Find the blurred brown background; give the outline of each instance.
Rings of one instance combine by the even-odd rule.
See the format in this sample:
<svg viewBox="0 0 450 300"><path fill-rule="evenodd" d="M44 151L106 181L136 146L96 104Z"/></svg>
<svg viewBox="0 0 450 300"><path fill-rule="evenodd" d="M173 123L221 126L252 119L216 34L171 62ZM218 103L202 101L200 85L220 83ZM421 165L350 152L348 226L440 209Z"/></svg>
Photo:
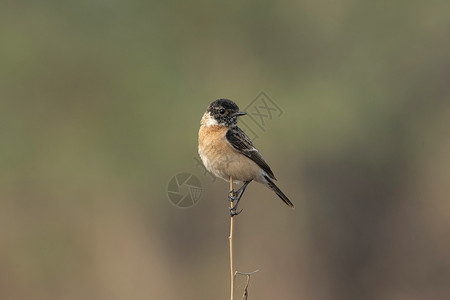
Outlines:
<svg viewBox="0 0 450 300"><path fill-rule="evenodd" d="M0 299L229 299L227 183L220 181L212 182L195 163L199 120L210 101L226 96L245 108L262 89L283 109L283 115L271 121L255 143L278 177L278 184L297 206L295 211L288 209L273 193L257 183L249 186L240 207L245 211L236 219L235 252L237 269L244 272L260 269L252 278L249 299L450 299L450 3L443 1L311 1L283 2L267 1L177 1L3 1L0 5L0 229ZM178 209L167 200L167 183L178 172L190 172L199 178L204 189L201 200L190 209ZM244 279L239 278L238 291L243 289Z"/></svg>

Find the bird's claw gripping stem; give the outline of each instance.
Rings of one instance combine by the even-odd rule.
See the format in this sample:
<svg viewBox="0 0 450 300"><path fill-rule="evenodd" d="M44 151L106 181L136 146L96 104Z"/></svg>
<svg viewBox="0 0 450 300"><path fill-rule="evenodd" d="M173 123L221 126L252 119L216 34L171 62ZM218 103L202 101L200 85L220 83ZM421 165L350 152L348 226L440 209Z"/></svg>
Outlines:
<svg viewBox="0 0 450 300"><path fill-rule="evenodd" d="M238 213L237 211L237 207L229 207L230 215L230 217L233 217L240 214L243 210L242 208Z"/></svg>
<svg viewBox="0 0 450 300"><path fill-rule="evenodd" d="M228 194L228 199L230 202L234 202L237 199L235 195L236 195L236 192L234 190L230 190Z"/></svg>

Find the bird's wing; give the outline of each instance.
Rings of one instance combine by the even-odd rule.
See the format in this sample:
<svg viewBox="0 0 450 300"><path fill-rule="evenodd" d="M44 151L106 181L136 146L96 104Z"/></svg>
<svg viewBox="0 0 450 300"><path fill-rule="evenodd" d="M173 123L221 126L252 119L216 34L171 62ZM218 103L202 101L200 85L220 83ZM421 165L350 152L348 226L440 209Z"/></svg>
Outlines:
<svg viewBox="0 0 450 300"><path fill-rule="evenodd" d="M236 126L229 129L226 134L226 138L235 149L242 154L249 158L253 161L267 173L272 179L276 179L274 175L269 166L258 151L254 146L249 138L240 128Z"/></svg>

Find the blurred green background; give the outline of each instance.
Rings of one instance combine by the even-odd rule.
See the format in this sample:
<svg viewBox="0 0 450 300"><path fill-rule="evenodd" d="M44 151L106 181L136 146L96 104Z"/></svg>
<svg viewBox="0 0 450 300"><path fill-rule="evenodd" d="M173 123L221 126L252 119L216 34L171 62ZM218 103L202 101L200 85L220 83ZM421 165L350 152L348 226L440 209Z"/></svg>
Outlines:
<svg viewBox="0 0 450 300"><path fill-rule="evenodd" d="M3 1L0 5L0 159L0 299L229 299L227 183L219 180L213 183L195 164L199 121L209 102L226 96L244 108L263 90L285 111L281 117L268 123L265 132L254 142L279 178L278 184L297 206L292 212L271 192L257 183L249 186L240 207L245 210L236 220L235 245L235 267L244 273L260 269L251 279L249 299L450 299L450 3L445 1L304 1L289 2L261 1L58 1ZM178 209L167 200L167 183L178 172L191 172L201 180L204 190L200 202L190 209ZM236 291L242 292L245 279L239 278Z"/></svg>

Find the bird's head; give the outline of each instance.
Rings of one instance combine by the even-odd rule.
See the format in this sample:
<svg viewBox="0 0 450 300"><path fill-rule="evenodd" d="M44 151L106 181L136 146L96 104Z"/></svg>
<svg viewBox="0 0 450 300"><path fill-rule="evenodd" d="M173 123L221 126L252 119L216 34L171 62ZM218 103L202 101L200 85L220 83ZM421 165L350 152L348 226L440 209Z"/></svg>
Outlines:
<svg viewBox="0 0 450 300"><path fill-rule="evenodd" d="M212 102L208 107L202 119L202 124L207 126L216 125L231 127L236 126L237 122L237 117L247 114L245 112L241 112L236 104L232 101L228 99L219 99Z"/></svg>

